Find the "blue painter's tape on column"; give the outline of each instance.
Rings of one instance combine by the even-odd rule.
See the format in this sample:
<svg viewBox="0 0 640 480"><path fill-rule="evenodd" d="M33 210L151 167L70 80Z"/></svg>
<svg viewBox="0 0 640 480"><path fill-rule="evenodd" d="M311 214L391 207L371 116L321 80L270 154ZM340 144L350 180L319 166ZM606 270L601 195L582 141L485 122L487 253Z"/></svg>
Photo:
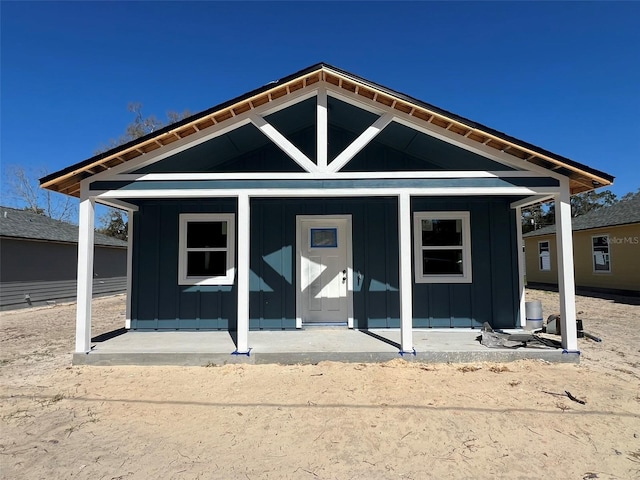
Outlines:
<svg viewBox="0 0 640 480"><path fill-rule="evenodd" d="M236 350L230 354L232 355L245 355L249 357L251 352L252 348L249 348L247 352L240 352L237 350Z"/></svg>
<svg viewBox="0 0 640 480"><path fill-rule="evenodd" d="M402 356L408 354L416 356L416 351L414 347L412 350L413 351L404 352L406 351L399 351L399 355Z"/></svg>

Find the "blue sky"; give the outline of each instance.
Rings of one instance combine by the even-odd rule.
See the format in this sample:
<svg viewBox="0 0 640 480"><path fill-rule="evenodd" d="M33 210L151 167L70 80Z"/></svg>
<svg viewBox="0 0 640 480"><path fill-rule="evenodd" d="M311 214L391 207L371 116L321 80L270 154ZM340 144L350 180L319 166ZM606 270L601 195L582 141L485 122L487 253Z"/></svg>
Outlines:
<svg viewBox="0 0 640 480"><path fill-rule="evenodd" d="M52 172L91 157L97 148L120 135L133 116L126 110L128 102L142 102L144 114L164 118L168 110L198 112L306 67L322 61L616 176L612 190L619 196L640 188L640 3L465 2L255 2L121 2L1 2L1 158L3 174L12 163Z"/></svg>

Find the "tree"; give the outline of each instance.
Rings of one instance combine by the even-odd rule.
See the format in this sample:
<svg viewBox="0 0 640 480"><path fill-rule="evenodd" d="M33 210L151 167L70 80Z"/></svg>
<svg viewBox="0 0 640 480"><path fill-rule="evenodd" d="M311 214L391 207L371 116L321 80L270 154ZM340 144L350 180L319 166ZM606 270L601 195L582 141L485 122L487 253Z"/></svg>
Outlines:
<svg viewBox="0 0 640 480"><path fill-rule="evenodd" d="M601 192L590 191L574 195L570 198L571 206L571 213L572 217L579 216L594 210L615 204L618 200L615 194L609 190L605 190ZM524 233L550 225L555 224L555 205L553 201L545 205L538 204L523 209L521 219ZM624 198L634 194L627 194Z"/></svg>
<svg viewBox="0 0 640 480"><path fill-rule="evenodd" d="M620 201L626 201L640 199L640 188L635 192L629 192L624 195L621 197Z"/></svg>
<svg viewBox="0 0 640 480"><path fill-rule="evenodd" d="M121 210L113 208L109 208L107 212L103 215L100 218L101 227L97 231L100 233L123 240L127 240L128 236L128 219L126 214Z"/></svg>
<svg viewBox="0 0 640 480"><path fill-rule="evenodd" d="M109 145L96 149L96 154L104 152L144 136L166 126L177 122L191 115L190 110L184 110L183 112L167 111L167 121L163 121L152 115L144 117L142 113L142 103L138 102L130 102L127 107L128 111L134 114L134 118L132 122L126 126L125 131L119 138L110 140ZM127 240L128 234L128 216L124 211L110 207L106 213L100 217L101 226L98 230L98 232L123 240Z"/></svg>
<svg viewBox="0 0 640 480"><path fill-rule="evenodd" d="M590 191L577 194L571 197L571 205L572 217L575 217L603 207L610 206L614 204L618 201L616 195L608 189L601 192Z"/></svg>
<svg viewBox="0 0 640 480"><path fill-rule="evenodd" d="M546 218L548 207L541 204L537 204L522 209L522 225L523 233L527 233L547 225L547 218Z"/></svg>
<svg viewBox="0 0 640 480"><path fill-rule="evenodd" d="M135 115L133 121L126 126L125 132L116 139L111 139L106 146L97 147L96 154L105 152L111 149L142 137L157 130L186 118L193 114L188 110L184 110L183 112L167 111L167 120L163 121L152 115L144 117L142 111L143 104L139 102L130 102L127 106L127 110Z"/></svg>
<svg viewBox="0 0 640 480"><path fill-rule="evenodd" d="M28 170L19 165L9 165L5 173L4 181L9 202L17 207L58 220L67 221L72 221L75 217L77 205L77 200L71 197L59 194L50 190L44 190L39 187L38 178L48 175L45 168Z"/></svg>

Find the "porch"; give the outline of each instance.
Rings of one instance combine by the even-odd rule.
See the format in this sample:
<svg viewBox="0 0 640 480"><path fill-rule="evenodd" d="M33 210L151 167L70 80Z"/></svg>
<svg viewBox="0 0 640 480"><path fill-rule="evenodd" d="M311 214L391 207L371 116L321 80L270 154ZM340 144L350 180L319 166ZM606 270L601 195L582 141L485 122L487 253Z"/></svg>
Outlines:
<svg viewBox="0 0 640 480"><path fill-rule="evenodd" d="M236 343L230 332L220 331L189 332L185 331L155 332L122 331L121 335L94 337L89 353L74 353L73 364L80 365L176 365L186 366L221 365L231 363L262 364L313 364L323 361L358 362L383 362L399 358L409 361L428 363L508 362L524 359L538 359L552 362L579 363L579 353L567 353L561 349L539 348L533 347L513 349L505 348L486 348L475 339L480 335L480 329L413 329L414 353L400 355L401 329L379 329L359 330L336 327L327 328L312 327L306 329L290 331L250 331L249 336L250 354L233 354L236 350Z"/></svg>

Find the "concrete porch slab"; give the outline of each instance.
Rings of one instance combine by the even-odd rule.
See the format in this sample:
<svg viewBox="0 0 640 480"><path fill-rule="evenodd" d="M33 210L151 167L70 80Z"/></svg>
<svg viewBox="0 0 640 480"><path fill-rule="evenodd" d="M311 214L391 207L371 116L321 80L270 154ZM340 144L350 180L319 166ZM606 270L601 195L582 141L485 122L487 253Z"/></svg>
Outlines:
<svg viewBox="0 0 640 480"><path fill-rule="evenodd" d="M550 362L579 363L579 353L564 353L559 349L535 348L504 349L488 348L480 344L476 339L480 334L480 330L459 330L415 329L413 333L415 353L399 354L400 329L350 330L346 328L328 328L315 327L294 331L249 331L249 344L252 350L247 354L234 355L235 345L229 332L141 332L131 331L94 343L90 353L73 354L73 364L78 365L197 365L238 363L261 364L312 364L324 361L355 362L359 363L388 361L397 358L428 363L508 362L523 359L542 359Z"/></svg>

